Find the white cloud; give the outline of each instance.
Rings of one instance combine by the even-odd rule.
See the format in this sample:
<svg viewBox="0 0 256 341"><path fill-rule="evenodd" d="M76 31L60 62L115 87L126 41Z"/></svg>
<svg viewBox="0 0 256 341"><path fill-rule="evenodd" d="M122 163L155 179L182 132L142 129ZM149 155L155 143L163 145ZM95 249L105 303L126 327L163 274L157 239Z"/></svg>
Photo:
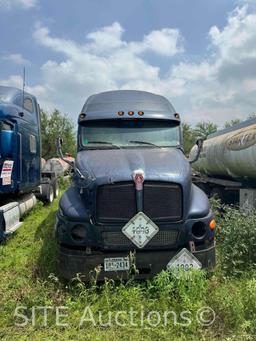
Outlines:
<svg viewBox="0 0 256 341"><path fill-rule="evenodd" d="M36 6L38 1L39 0L0 0L0 11L1 9L5 9L9 10L16 7L20 7L25 9L29 9Z"/></svg>
<svg viewBox="0 0 256 341"><path fill-rule="evenodd" d="M135 89L151 91L165 95L170 100L186 121L193 123L203 120L211 120L219 124L236 117L244 118L256 109L256 15L246 5L236 9L228 16L226 25L222 28L214 26L209 30L209 44L206 57L197 63L190 61L188 54L185 61L173 63L173 56L178 57L184 50L183 43L184 39L178 29L166 28L150 32L139 41L127 41L123 38L124 29L117 21L109 26L100 28L86 35L83 44L75 41L53 36L47 27L37 24L34 34L35 42L45 48L59 54L60 62L54 59L46 61L41 67L41 81L39 85L31 89L38 96L42 106L49 110L57 107L66 112L70 112L75 119L86 98L93 93L116 89ZM150 53L154 53L156 57L163 59L170 64L169 71L163 74L158 66L148 62L146 56ZM15 82L17 78L11 78L6 81Z"/></svg>
<svg viewBox="0 0 256 341"><path fill-rule="evenodd" d="M172 56L178 53L182 52L182 45L181 36L178 30L172 29L166 29L151 32L140 41L132 42L125 41L122 37L124 30L120 24L116 22L109 26L101 28L96 31L87 34L85 44L79 44L73 41L56 37L52 37L48 28L37 24L33 37L37 43L56 52L60 53L64 56L63 61L59 63L53 60L49 60L41 67L43 82L50 90L49 94L53 103L55 100L59 107L63 104L62 108L66 110L78 113L86 97L95 92L121 88L141 88L159 92L170 83L170 79L166 82L161 82L159 76L159 68L151 65L142 58L141 54L147 51L151 51L159 55ZM179 93L182 81L175 81L176 88L174 93ZM157 46L162 47L157 50Z"/></svg>
<svg viewBox="0 0 256 341"><path fill-rule="evenodd" d="M221 124L227 120L238 117L245 119L250 113L256 111L256 13L250 12L247 5L235 9L228 17L227 23L223 30L214 25L209 31L210 47L209 51L211 51L207 58L198 64L186 63L180 63L172 67L171 72L172 77L176 79L182 79L185 81L184 96L181 105L192 122L197 122L201 120L211 120Z"/></svg>
<svg viewBox="0 0 256 341"><path fill-rule="evenodd" d="M100 29L98 31L92 32L87 35L87 39L91 40L93 42L92 43L88 45L89 49L95 53L107 52L127 46L127 43L121 40L124 30L121 25L117 22L114 22L111 26L107 26Z"/></svg>
<svg viewBox="0 0 256 341"><path fill-rule="evenodd" d="M13 53L15 54L4 55L2 58L6 60L10 61L16 64L23 65L25 66L30 64L30 61L22 56L20 53Z"/></svg>
<svg viewBox="0 0 256 341"><path fill-rule="evenodd" d="M181 78L188 81L197 81L203 79L205 79L210 80L214 75L216 71L216 65L210 63L206 61L204 61L199 64L191 63L186 63L182 62L172 67L172 77L179 78Z"/></svg>
<svg viewBox="0 0 256 341"><path fill-rule="evenodd" d="M221 31L218 27L215 26L211 28L209 33L213 46L215 46L218 52L220 57L225 60L230 61L237 63L243 61L243 59L252 57L252 59L256 57L256 14L247 14L248 6L243 6L245 7L235 9L231 16L228 19L228 23L226 27Z"/></svg>
<svg viewBox="0 0 256 341"><path fill-rule="evenodd" d="M183 52L184 52L184 49L182 45L182 41L183 39L178 29L163 28L165 29L152 31L151 33L144 37L143 45L144 49L145 50L149 50L153 51L158 54L161 54L167 56L173 56L178 53Z"/></svg>

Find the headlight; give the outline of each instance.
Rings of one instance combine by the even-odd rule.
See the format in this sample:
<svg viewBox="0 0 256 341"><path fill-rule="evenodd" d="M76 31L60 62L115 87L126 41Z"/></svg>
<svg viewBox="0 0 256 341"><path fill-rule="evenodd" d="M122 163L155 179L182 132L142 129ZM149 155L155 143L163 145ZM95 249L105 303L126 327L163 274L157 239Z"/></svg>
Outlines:
<svg viewBox="0 0 256 341"><path fill-rule="evenodd" d="M87 234L86 229L87 228L83 225L78 224L80 225L75 225L71 230L71 235L74 241L79 242L81 242L85 240Z"/></svg>
<svg viewBox="0 0 256 341"><path fill-rule="evenodd" d="M204 238L206 234L206 225L202 222L198 221L200 222L196 222L192 227L192 234L195 239L200 240Z"/></svg>

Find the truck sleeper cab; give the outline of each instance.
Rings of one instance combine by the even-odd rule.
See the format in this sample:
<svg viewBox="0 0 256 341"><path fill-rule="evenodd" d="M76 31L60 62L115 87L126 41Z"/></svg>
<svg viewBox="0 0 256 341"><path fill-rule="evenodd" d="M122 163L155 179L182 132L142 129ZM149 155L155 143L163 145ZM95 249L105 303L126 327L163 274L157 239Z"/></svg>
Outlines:
<svg viewBox="0 0 256 341"><path fill-rule="evenodd" d="M36 98L32 95L24 91L12 87L0 86L0 242L9 234L13 233L21 224L20 219L23 215L35 206L36 202L35 195L45 201L49 202L51 198L51 194L57 186L57 180L53 172L42 172L41 167L41 143L40 120L40 110Z"/></svg>
<svg viewBox="0 0 256 341"><path fill-rule="evenodd" d="M10 164L10 173L1 174L0 193L9 193L28 192L40 184L41 172L40 166L41 160L40 129L40 115L37 102L35 97L25 92L24 95L21 90L9 87L0 86L0 151L1 153L0 166L2 170L5 162ZM24 99L24 105L22 103Z"/></svg>
<svg viewBox="0 0 256 341"><path fill-rule="evenodd" d="M127 277L133 265L137 268L135 278L151 277L162 270L175 267L213 267L215 263L215 251L213 221L213 217L207 197L199 188L192 184L190 165L183 152L180 124L180 118L168 100L161 96L142 91L123 90L107 92L91 96L86 102L78 119L78 134L77 141L78 149L72 186L64 193L60 201L56 224L56 236L58 243L59 273L62 278L71 279L79 273L86 282L94 272L95 268L101 268L97 279Z"/></svg>

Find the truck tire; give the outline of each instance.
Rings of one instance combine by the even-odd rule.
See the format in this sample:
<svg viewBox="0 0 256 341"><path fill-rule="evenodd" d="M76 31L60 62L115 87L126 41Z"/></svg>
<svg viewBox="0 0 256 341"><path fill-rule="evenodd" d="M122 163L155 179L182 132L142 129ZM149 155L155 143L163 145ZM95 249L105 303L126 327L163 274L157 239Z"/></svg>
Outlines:
<svg viewBox="0 0 256 341"><path fill-rule="evenodd" d="M59 194L59 184L57 178L53 184L54 194L54 198L57 198Z"/></svg>
<svg viewBox="0 0 256 341"><path fill-rule="evenodd" d="M42 201L46 204L51 204L53 202L54 198L54 188L52 183L41 184L42 188Z"/></svg>

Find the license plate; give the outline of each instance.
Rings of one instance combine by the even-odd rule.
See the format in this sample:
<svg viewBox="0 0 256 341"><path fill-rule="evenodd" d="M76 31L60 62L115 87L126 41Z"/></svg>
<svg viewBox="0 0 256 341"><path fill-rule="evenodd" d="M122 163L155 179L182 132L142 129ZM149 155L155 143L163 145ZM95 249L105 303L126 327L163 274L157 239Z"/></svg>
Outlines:
<svg viewBox="0 0 256 341"><path fill-rule="evenodd" d="M201 269L202 267L202 265L200 261L190 252L185 248L183 248L178 254L171 259L167 265L167 269L170 270L183 270L187 271L191 269Z"/></svg>
<svg viewBox="0 0 256 341"><path fill-rule="evenodd" d="M120 257L116 258L105 258L104 261L104 270L107 271L125 271L130 269L130 265L129 258L127 257Z"/></svg>

